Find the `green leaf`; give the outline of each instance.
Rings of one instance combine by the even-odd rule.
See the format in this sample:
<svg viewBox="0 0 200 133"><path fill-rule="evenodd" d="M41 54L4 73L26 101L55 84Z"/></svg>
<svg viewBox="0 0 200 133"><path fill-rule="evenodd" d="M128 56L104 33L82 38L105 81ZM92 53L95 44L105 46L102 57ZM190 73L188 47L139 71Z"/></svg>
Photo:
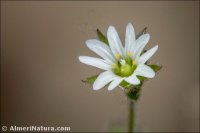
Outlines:
<svg viewBox="0 0 200 133"><path fill-rule="evenodd" d="M147 65L150 67L156 72L158 72L162 67L163 66L153 65Z"/></svg>
<svg viewBox="0 0 200 133"><path fill-rule="evenodd" d="M96 79L97 79L98 75L96 75L86 78L86 80L83 80L81 81L92 85Z"/></svg>
<svg viewBox="0 0 200 133"><path fill-rule="evenodd" d="M98 28L97 31L97 35L100 41L104 42L105 44L109 45L108 40L104 34L103 36L103 34Z"/></svg>
<svg viewBox="0 0 200 133"><path fill-rule="evenodd" d="M143 30L136 35L136 39L137 39L142 35L147 33L147 28L146 26Z"/></svg>

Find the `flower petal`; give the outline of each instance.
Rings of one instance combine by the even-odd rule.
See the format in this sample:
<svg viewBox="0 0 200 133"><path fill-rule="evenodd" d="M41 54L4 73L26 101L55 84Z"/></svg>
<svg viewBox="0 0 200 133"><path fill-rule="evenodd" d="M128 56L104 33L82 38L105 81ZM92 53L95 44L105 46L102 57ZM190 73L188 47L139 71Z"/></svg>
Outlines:
<svg viewBox="0 0 200 133"><path fill-rule="evenodd" d="M113 27L115 26L110 26L108 29L107 33L107 37L108 39L109 45L113 53L117 60L118 59L119 59L120 56L124 56L124 51L121 41L115 28Z"/></svg>
<svg viewBox="0 0 200 133"><path fill-rule="evenodd" d="M135 32L133 27L131 23L128 23L126 28L125 43L125 55L131 56L132 53L134 49L136 44L135 41Z"/></svg>
<svg viewBox="0 0 200 133"><path fill-rule="evenodd" d="M109 87L108 85L108 90L111 91L112 90L120 84L124 79L125 78L117 77L110 83Z"/></svg>
<svg viewBox="0 0 200 133"><path fill-rule="evenodd" d="M143 76L149 78L153 78L155 75L155 73L152 68L144 64L139 64L134 73L137 75Z"/></svg>
<svg viewBox="0 0 200 133"><path fill-rule="evenodd" d="M104 70L111 70L112 68L112 66L107 63L106 62L105 60L93 57L85 56L79 56L80 63L81 62L85 64L93 66Z"/></svg>
<svg viewBox="0 0 200 133"><path fill-rule="evenodd" d="M102 57L104 59L110 63L111 63L115 62L115 58L114 58L110 49L109 46L108 46L102 42L98 40L94 39L90 39L92 40L87 40L86 43L87 47L98 55Z"/></svg>
<svg viewBox="0 0 200 133"><path fill-rule="evenodd" d="M157 50L158 49L158 45L155 46L146 52L141 56L139 57L138 61L139 65L140 63L143 64L152 57Z"/></svg>
<svg viewBox="0 0 200 133"><path fill-rule="evenodd" d="M132 75L126 78L125 77L125 81L126 81L131 84L136 85L140 84L140 80L137 78L135 73L132 74Z"/></svg>
<svg viewBox="0 0 200 133"><path fill-rule="evenodd" d="M144 34L140 36L136 41L136 46L134 50L133 51L133 58L136 59L139 57L144 48L148 42L150 38L150 35L148 34Z"/></svg>
<svg viewBox="0 0 200 133"><path fill-rule="evenodd" d="M98 76L93 85L93 89L95 90L99 90L100 89L113 80L116 76L112 71L106 71L102 73Z"/></svg>

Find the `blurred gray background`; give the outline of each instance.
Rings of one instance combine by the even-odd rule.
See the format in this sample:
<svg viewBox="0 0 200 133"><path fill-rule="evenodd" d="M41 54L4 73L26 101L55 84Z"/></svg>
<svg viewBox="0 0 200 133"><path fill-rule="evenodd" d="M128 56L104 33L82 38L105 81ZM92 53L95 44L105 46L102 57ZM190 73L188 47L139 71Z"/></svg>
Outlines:
<svg viewBox="0 0 200 133"><path fill-rule="evenodd" d="M124 41L126 23L131 22L137 33L147 25L151 38L146 50L157 44L159 45L159 50L151 60L151 63L160 64L164 66L154 79L147 81L142 89L142 93L138 105L138 114L137 119L141 126L143 131L161 132L164 131L199 131L199 1L147 1L129 1L123 2L117 1L93 1L95 2L78 1L74 2L70 1L34 1L30 2L20 1L16 2L12 1L1 1L1 121L2 125L8 125L27 126L31 125L58 126L70 126L72 131L106 131L112 123L127 123L128 109L127 100L123 91L119 88L109 92L106 88L97 91L93 91L90 85L82 83L81 80L89 76L99 73L100 71L96 69L80 63L77 56L83 55L96 56L85 45L86 39L96 38L96 29L98 28L105 34L109 25L115 25L123 43Z"/></svg>

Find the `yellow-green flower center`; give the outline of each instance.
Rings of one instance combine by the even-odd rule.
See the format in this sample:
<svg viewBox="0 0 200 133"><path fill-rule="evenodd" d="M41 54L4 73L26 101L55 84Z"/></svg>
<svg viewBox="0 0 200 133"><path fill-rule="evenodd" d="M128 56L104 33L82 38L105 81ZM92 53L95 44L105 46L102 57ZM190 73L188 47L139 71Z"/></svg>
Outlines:
<svg viewBox="0 0 200 133"><path fill-rule="evenodd" d="M116 75L118 75L122 77L127 77L131 75L132 75L132 74L135 70L137 66L136 62L134 60L130 59L120 59L120 60L116 62L112 65L113 71Z"/></svg>

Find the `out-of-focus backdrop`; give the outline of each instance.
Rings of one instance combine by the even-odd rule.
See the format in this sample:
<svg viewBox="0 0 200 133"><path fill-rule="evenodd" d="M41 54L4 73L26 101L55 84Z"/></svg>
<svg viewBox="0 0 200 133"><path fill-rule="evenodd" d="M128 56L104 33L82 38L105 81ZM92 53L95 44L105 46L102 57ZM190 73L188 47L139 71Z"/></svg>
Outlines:
<svg viewBox="0 0 200 133"><path fill-rule="evenodd" d="M31 125L58 126L70 126L72 131L106 131L112 123L126 123L128 114L128 108L126 98L122 90L118 88L110 92L105 88L98 91L93 91L90 85L82 83L81 80L89 76L97 74L99 70L80 63L77 56L84 55L95 56L86 46L84 42L88 39L96 38L96 29L98 28L105 34L109 25L114 25L118 31L123 43L124 41L126 23L131 22L134 26L137 33L147 26L151 37L150 41L146 48L147 50L157 44L159 45L159 50L151 60L152 63L163 64L163 68L154 79L147 81L142 89L142 94L139 101L138 108L138 119L143 131L199 131L199 1L129 1L123 2L117 1L96 1L92 2L80 1L32 1L28 2L24 1L1 1L1 125L8 125L27 126Z"/></svg>

